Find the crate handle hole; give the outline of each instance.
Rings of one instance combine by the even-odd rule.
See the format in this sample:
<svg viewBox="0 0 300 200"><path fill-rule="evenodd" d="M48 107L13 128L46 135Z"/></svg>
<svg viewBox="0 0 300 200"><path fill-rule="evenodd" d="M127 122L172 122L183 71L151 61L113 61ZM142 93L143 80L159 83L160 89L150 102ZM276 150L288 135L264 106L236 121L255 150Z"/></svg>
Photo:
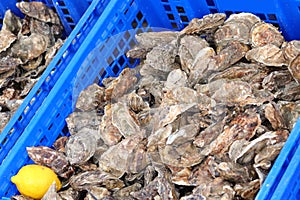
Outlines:
<svg viewBox="0 0 300 200"><path fill-rule="evenodd" d="M180 6L176 6L177 11L180 13L185 13L185 12L184 8Z"/></svg>
<svg viewBox="0 0 300 200"><path fill-rule="evenodd" d="M206 0L208 6L215 6L214 0Z"/></svg>
<svg viewBox="0 0 300 200"><path fill-rule="evenodd" d="M24 109L24 114L26 114L28 112L29 108L29 106L25 106L27 107Z"/></svg>
<svg viewBox="0 0 300 200"><path fill-rule="evenodd" d="M52 122L48 128L48 130L51 130L52 126L53 128L53 124Z"/></svg>
<svg viewBox="0 0 300 200"><path fill-rule="evenodd" d="M68 10L66 9L62 9L62 11L63 13L68 15L69 14L70 14Z"/></svg>
<svg viewBox="0 0 300 200"><path fill-rule="evenodd" d="M8 138L6 136L3 141L0 143L3 145L7 142Z"/></svg>
<svg viewBox="0 0 300 200"><path fill-rule="evenodd" d="M12 128L9 132L8 134L11 135L14 131L16 129Z"/></svg>

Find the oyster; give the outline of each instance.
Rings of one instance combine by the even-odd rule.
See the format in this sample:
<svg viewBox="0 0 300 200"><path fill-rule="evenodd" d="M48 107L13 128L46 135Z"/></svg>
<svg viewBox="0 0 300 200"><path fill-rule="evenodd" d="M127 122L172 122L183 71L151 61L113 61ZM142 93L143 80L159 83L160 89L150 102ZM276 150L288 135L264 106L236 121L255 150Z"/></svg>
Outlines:
<svg viewBox="0 0 300 200"><path fill-rule="evenodd" d="M214 71L221 71L229 67L233 64L234 64L244 57L248 50L249 50L248 46L239 42L234 40L227 43L225 47L224 45L222 48L217 54L214 58L216 67L216 70Z"/></svg>
<svg viewBox="0 0 300 200"><path fill-rule="evenodd" d="M235 185L234 190L237 192L235 193L245 199L254 199L254 198L260 187L260 180L258 179L256 179L248 183L242 183Z"/></svg>
<svg viewBox="0 0 300 200"><path fill-rule="evenodd" d="M199 163L203 160L204 156L203 154L202 156L200 149L193 145L193 138L195 137L199 130L199 126L193 124L191 125L187 125L182 127L177 131L169 135L166 141L166 143L164 147L159 148L159 151L161 159L164 164L173 166L182 167L188 167L193 166Z"/></svg>
<svg viewBox="0 0 300 200"><path fill-rule="evenodd" d="M288 66L288 68L293 77L298 84L300 83L300 61L299 63L300 59L300 54L298 54L290 63Z"/></svg>
<svg viewBox="0 0 300 200"><path fill-rule="evenodd" d="M42 165L46 166L50 168L56 173L60 176L64 178L68 178L66 176L71 174L67 173L66 173L69 169L70 166L68 161L65 155L48 147L42 146L38 147L27 147L26 149L29 156L36 164Z"/></svg>
<svg viewBox="0 0 300 200"><path fill-rule="evenodd" d="M284 42L282 46L282 49L284 57L289 61L292 61L299 53L300 55L300 41L298 40L293 40L289 42Z"/></svg>
<svg viewBox="0 0 300 200"><path fill-rule="evenodd" d="M275 67L287 66L288 63L286 59L284 58L282 50L280 48L273 44L265 44L267 45L257 47L250 50L246 53L246 59L250 61L255 61L263 64L267 66L277 66Z"/></svg>
<svg viewBox="0 0 300 200"><path fill-rule="evenodd" d="M224 127L224 131L211 143L210 144L211 151L210 154L217 154L226 152L234 140L244 139L244 138L248 140L252 138L254 135L256 130L261 123L261 121L260 116L251 110L247 110L243 113L238 115L233 119L232 120L227 127Z"/></svg>
<svg viewBox="0 0 300 200"><path fill-rule="evenodd" d="M75 175L71 177L70 182L71 187L76 190L88 190L90 187L95 186L107 186L109 190L110 189L115 189L124 187L124 183L116 177L100 170L96 170L92 171L86 171Z"/></svg>
<svg viewBox="0 0 300 200"><path fill-rule="evenodd" d="M56 184L54 181L50 186L46 193L42 198L41 200L62 200L62 199L58 194L56 191Z"/></svg>
<svg viewBox="0 0 300 200"><path fill-rule="evenodd" d="M98 199L102 199L111 195L111 192L107 189L104 187L95 186L91 186L86 189L88 193L87 192L87 197L86 195L85 200L92 199L90 200Z"/></svg>
<svg viewBox="0 0 300 200"><path fill-rule="evenodd" d="M84 128L74 135L70 136L66 144L65 149L67 158L71 164L80 164L85 162L89 160L94 154L96 150L97 144L97 139L99 139L99 137L97 134L98 132L94 130L86 128Z"/></svg>
<svg viewBox="0 0 300 200"><path fill-rule="evenodd" d="M0 53L7 50L10 47L12 43L16 41L17 37L12 33L11 32L4 29L3 28L0 32Z"/></svg>
<svg viewBox="0 0 300 200"><path fill-rule="evenodd" d="M226 15L222 13L217 13L215 14L210 14L203 16L200 20L199 18L195 18L190 21L188 26L184 28L181 32L183 34L199 34L213 31L225 22Z"/></svg>
<svg viewBox="0 0 300 200"><path fill-rule="evenodd" d="M129 107L124 104L120 103L119 103L112 104L112 108L111 106L112 112L112 123L119 131L125 138L135 135L139 135L142 136L143 134L143 129L142 131L137 121L137 119L134 113L130 112Z"/></svg>
<svg viewBox="0 0 300 200"><path fill-rule="evenodd" d="M238 14L233 14L228 17L224 23L216 32L214 36L216 44L220 46L224 45L230 41L236 40L244 44L249 44L250 42L250 31L253 25L261 21L260 20L257 16L256 16L250 13L240 13Z"/></svg>
<svg viewBox="0 0 300 200"><path fill-rule="evenodd" d="M20 9L20 11L26 15L44 22L55 24L60 24L60 20L58 16L53 10L49 8L42 2L20 2L15 5Z"/></svg>
<svg viewBox="0 0 300 200"><path fill-rule="evenodd" d="M91 111L95 111L98 106L99 108L99 104L103 102L104 102L104 88L97 85L97 84L93 84L89 86L84 90L80 94L77 100L76 104L76 108L81 110L82 111L87 111L85 112Z"/></svg>
<svg viewBox="0 0 300 200"><path fill-rule="evenodd" d="M22 27L22 23L20 18L14 14L11 10L7 10L5 13L3 21L2 31L8 31L15 35L18 35Z"/></svg>
<svg viewBox="0 0 300 200"><path fill-rule="evenodd" d="M99 167L103 170L112 174L120 178L125 172L130 173L138 173L142 171L148 165L146 150L145 146L146 146L145 142L137 135L135 136L127 137L117 144L112 146L106 151L102 154L99 160Z"/></svg>
<svg viewBox="0 0 300 200"><path fill-rule="evenodd" d="M100 136L104 143L110 146L116 144L121 140L122 136L122 135L117 127L115 127L112 123L112 113L111 104L109 104L104 107L104 115L102 118L102 123L100 124L99 131Z"/></svg>
<svg viewBox="0 0 300 200"><path fill-rule="evenodd" d="M137 82L137 78L134 70L130 70L129 68L125 68L116 79L105 85L106 86L105 91L105 100L108 101L112 101L116 100L122 96Z"/></svg>
<svg viewBox="0 0 300 200"><path fill-rule="evenodd" d="M199 37L192 35L185 35L187 36L183 36L180 40L180 45L178 50L178 54L180 59L182 69L184 69L187 73L188 71L186 70L190 70L194 64L194 60L195 60L199 51L206 47L210 46L209 45L206 40L203 39Z"/></svg>
<svg viewBox="0 0 300 200"><path fill-rule="evenodd" d="M36 58L46 51L48 45L48 41L47 40L44 36L33 33L29 36L24 36L20 37L18 41L13 45L11 49L13 53L13 56L21 58L22 61L25 62L34 58Z"/></svg>
<svg viewBox="0 0 300 200"><path fill-rule="evenodd" d="M284 39L283 37L277 28L271 24L270 23L260 22L261 23L257 23L252 27L250 35L251 35L251 43L253 47L260 47L268 44L272 44L278 47L280 47L284 41Z"/></svg>

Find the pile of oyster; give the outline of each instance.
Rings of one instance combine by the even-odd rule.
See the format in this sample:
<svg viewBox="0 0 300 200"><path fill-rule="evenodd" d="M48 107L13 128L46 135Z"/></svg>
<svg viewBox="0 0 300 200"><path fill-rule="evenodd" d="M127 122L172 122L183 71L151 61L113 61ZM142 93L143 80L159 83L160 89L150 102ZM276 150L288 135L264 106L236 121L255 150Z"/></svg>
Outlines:
<svg viewBox="0 0 300 200"><path fill-rule="evenodd" d="M300 84L299 64L300 41L286 42L276 27L262 21L254 15L249 13L232 14L228 19L223 13L206 15L200 19L193 19L188 26L178 33L169 31L143 33L136 35L138 46L128 52L127 57L140 58L140 65L133 69L124 69L118 77L105 79L102 87L94 83L82 91L76 104L76 110L66 119L71 136L59 138L52 147L28 147L27 152L34 162L52 168L59 176L63 182L64 188L58 192L50 188L44 199L151 199L157 200L176 199L184 200L201 199L215 200L220 199L254 199L273 163L282 148L300 113Z"/></svg>
<svg viewBox="0 0 300 200"><path fill-rule="evenodd" d="M10 10L6 11L3 21L3 25L0 34L0 133L2 130L12 115L14 113L44 70L50 62L59 48L63 43L61 38L63 29L58 16L54 11L41 2L19 2L16 5L25 16L23 20L17 16Z"/></svg>

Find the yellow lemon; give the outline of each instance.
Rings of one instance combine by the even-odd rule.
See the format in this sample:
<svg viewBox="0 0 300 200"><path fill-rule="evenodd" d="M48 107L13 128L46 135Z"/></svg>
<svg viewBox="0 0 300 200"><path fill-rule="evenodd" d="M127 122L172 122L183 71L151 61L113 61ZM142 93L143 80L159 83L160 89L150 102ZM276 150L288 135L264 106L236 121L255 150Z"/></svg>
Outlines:
<svg viewBox="0 0 300 200"><path fill-rule="evenodd" d="M61 183L57 176L53 170L47 167L39 165L34 164L30 164L30 165L23 166L15 176L11 177L11 181L16 185L19 191L22 195L30 197L36 199L41 199L47 191L51 184L55 181L56 183L56 190L59 190L61 187Z"/></svg>

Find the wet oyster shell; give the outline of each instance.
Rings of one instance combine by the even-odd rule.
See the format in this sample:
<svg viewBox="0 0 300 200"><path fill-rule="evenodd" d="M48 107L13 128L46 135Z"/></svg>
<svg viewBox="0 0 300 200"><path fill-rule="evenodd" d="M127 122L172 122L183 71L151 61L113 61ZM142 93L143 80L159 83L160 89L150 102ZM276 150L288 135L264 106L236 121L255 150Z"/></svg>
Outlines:
<svg viewBox="0 0 300 200"><path fill-rule="evenodd" d="M45 22L55 24L60 24L60 20L58 16L53 10L49 8L42 2L18 2L20 3L16 3L16 5L20 10L20 11L26 15L42 21Z"/></svg>
<svg viewBox="0 0 300 200"><path fill-rule="evenodd" d="M112 146L106 151L102 154L99 160L99 168L114 175L117 177L121 177L125 172L130 173L138 173L142 171L148 164L146 150L145 145L143 141L140 137L136 136L133 136L126 138L117 144Z"/></svg>
<svg viewBox="0 0 300 200"><path fill-rule="evenodd" d="M116 177L108 173L104 172L100 170L96 170L92 171L87 171L79 173L71 177L70 181L70 185L73 189L78 190L87 190L92 186L105 186L109 188L107 189L115 189L124 187L124 183Z"/></svg>
<svg viewBox="0 0 300 200"><path fill-rule="evenodd" d="M223 24L225 20L226 16L225 14L221 13L217 13L215 14L209 14L202 17L201 19L195 18L190 21L187 27L184 28L181 32L181 33L186 34L200 34L204 32L211 31L215 29L219 26Z"/></svg>
<svg viewBox="0 0 300 200"><path fill-rule="evenodd" d="M230 146L235 140L246 139L248 140L252 138L255 134L256 129L260 126L261 122L260 116L254 112L250 110L247 110L243 113L238 115L230 122L228 126L224 127L224 131L210 144L211 150L210 154L217 154L226 152Z"/></svg>
<svg viewBox="0 0 300 200"><path fill-rule="evenodd" d="M300 41L298 40L291 40L293 41L285 42L283 43L282 48L283 54L285 58L289 61L293 60L299 53L300 55Z"/></svg>
<svg viewBox="0 0 300 200"><path fill-rule="evenodd" d="M288 63L286 59L284 58L282 50L280 48L273 44L265 44L267 45L257 47L250 50L246 53L246 59L250 61L255 61L263 64L267 66L274 66L276 67L287 66Z"/></svg>
<svg viewBox="0 0 300 200"><path fill-rule="evenodd" d="M70 164L80 164L84 163L90 159L94 154L96 150L97 144L97 139L99 139L99 137L97 134L98 132L94 130L87 128L82 128L77 134L73 135L70 136L66 144L65 148L67 159L69 160Z"/></svg>
<svg viewBox="0 0 300 200"><path fill-rule="evenodd" d="M252 27L250 35L251 35L251 43L253 47L260 47L268 44L272 44L278 47L280 47L284 41L284 39L282 35L276 27L269 23L264 22L261 22L257 23Z"/></svg>
<svg viewBox="0 0 300 200"><path fill-rule="evenodd" d="M41 146L39 147L26 147L27 152L30 158L37 164L46 166L50 168L56 173L60 176L61 176L70 168L69 163L65 155L62 153L45 146Z"/></svg>
<svg viewBox="0 0 300 200"><path fill-rule="evenodd" d="M288 66L288 68L293 77L298 84L300 84L300 54L298 54L290 63Z"/></svg>
<svg viewBox="0 0 300 200"><path fill-rule="evenodd" d="M12 33L11 32L4 29L3 28L0 32L0 53L7 50L10 47L12 43L16 41L17 37Z"/></svg>
<svg viewBox="0 0 300 200"><path fill-rule="evenodd" d="M17 16L10 10L7 10L5 13L4 17L3 22L2 30L9 31L15 35L18 35L19 31L20 32L22 25L21 19Z"/></svg>
<svg viewBox="0 0 300 200"><path fill-rule="evenodd" d="M122 137L122 135L117 127L114 126L112 122L112 113L111 104L109 104L104 107L104 114L102 118L102 122L99 127L99 134L104 143L110 146L113 145L117 144L121 139Z"/></svg>
<svg viewBox="0 0 300 200"><path fill-rule="evenodd" d="M27 61L38 57L47 50L48 42L46 38L42 35L39 35L34 33L29 36L21 36L18 40L11 48L14 57L22 58L20 59L24 62L28 62Z"/></svg>

